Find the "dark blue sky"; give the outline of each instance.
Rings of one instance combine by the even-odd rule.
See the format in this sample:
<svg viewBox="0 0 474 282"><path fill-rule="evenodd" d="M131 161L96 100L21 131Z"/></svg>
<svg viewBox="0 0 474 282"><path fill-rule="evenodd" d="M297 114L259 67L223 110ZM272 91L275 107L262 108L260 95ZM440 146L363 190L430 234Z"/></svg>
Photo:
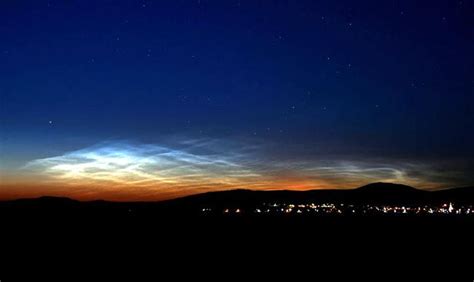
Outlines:
<svg viewBox="0 0 474 282"><path fill-rule="evenodd" d="M381 160L386 164L403 162L420 163L453 173L442 177L447 185L468 183L467 175L473 173L474 149L474 1L139 1L36 1L2 1L0 5L0 132L2 169L15 171L31 160L56 156L103 142L124 141L177 147L189 140L227 140L220 143L259 144L252 158L280 162L312 162L318 160L356 161Z"/></svg>

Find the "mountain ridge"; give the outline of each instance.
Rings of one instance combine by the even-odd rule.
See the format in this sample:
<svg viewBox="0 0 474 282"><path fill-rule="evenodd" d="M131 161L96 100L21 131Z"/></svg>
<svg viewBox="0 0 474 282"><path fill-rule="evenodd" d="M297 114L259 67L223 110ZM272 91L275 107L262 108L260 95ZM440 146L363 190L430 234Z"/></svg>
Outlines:
<svg viewBox="0 0 474 282"><path fill-rule="evenodd" d="M311 200L354 201L358 202L363 201L388 201L392 198L397 201L405 201L414 200L419 201L424 199L437 200L451 200L464 201L455 198L465 197L468 202L474 202L474 187L470 186L431 191L418 189L407 185L393 183L375 182L357 188L347 189L329 189L295 190L264 190L238 189L219 191L214 191L191 195L168 200L158 201L119 202L100 199L88 201L82 201L66 197L44 196L33 198L23 198L12 200L0 201L0 203L25 203L32 202L37 204L50 205L56 205L68 203L73 206L82 203L91 205L112 204L130 204L134 205L145 204L143 205L158 204L168 205L179 203L206 201L238 202L242 201L253 202L265 200L269 201L274 200L298 200L296 201Z"/></svg>

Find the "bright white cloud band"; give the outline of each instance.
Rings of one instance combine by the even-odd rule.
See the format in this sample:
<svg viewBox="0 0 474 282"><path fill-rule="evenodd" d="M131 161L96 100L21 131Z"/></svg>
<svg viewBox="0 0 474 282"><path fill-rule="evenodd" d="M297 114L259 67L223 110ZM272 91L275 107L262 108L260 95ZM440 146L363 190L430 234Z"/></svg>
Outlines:
<svg viewBox="0 0 474 282"><path fill-rule="evenodd" d="M192 147L177 150L155 145L137 144L125 142L106 143L48 158L35 160L28 163L26 168L50 183L69 185L85 185L109 187L133 187L136 193L145 192L159 194L171 190L188 194L201 191L237 188L262 189L287 189L298 188L302 189L352 187L374 181L398 182L418 186L429 186L429 179L437 175L418 175L417 170L430 171L429 169L418 164L397 163L392 161L390 166L380 162L342 161L338 160L326 161L271 161L265 160L240 147L215 150L216 142L201 142L201 152L195 152Z"/></svg>

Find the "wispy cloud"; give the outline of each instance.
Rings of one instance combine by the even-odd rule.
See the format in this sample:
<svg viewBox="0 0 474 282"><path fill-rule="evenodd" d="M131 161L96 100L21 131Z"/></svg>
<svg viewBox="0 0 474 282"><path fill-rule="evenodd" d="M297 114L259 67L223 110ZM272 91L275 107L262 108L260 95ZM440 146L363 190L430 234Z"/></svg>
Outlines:
<svg viewBox="0 0 474 282"><path fill-rule="evenodd" d="M238 185L245 179L260 177L261 176L238 163L231 154L227 156L212 154L196 154L182 150L178 150L150 144L137 144L121 142L103 144L67 153L61 156L35 160L27 164L27 168L39 172L53 180L60 180L83 184L89 182L96 184L100 182L112 184L143 186L162 184L194 187L206 184Z"/></svg>
<svg viewBox="0 0 474 282"><path fill-rule="evenodd" d="M396 160L383 160L377 159L359 160L323 159L302 161L279 159L274 156L266 158L256 145L234 144L221 140L195 139L176 143L180 149L159 145L128 142L109 142L70 152L55 157L33 160L24 167L46 183L58 185L89 187L89 193L93 192L121 193L126 192L136 198L157 198L165 194L181 195L213 190L220 190L238 188L261 189L304 189L327 188L350 188L376 181L396 182L422 187L433 187L440 186L456 180L446 178L446 175L455 175L452 171L436 169L433 165Z"/></svg>

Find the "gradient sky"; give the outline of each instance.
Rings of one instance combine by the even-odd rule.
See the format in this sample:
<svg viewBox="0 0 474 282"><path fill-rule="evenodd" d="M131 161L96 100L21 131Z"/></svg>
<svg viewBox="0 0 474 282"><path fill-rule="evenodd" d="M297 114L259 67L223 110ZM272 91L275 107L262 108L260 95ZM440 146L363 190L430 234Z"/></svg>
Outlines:
<svg viewBox="0 0 474 282"><path fill-rule="evenodd" d="M84 199L143 200L163 199L208 191L238 188L273 189L353 188L374 181L397 182L430 189L474 184L474 1L328 1L177 1L123 1L85 0L79 1L7 0L0 3L0 199L52 195Z"/></svg>

